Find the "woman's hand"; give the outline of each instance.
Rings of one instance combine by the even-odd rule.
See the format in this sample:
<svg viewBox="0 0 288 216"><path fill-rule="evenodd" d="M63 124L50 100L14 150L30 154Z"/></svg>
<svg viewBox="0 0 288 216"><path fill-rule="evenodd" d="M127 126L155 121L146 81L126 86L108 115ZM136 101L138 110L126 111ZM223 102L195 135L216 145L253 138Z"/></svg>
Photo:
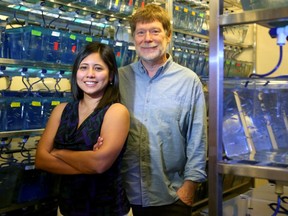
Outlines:
<svg viewBox="0 0 288 216"><path fill-rule="evenodd" d="M95 145L94 143L93 150L94 151L100 150L99 149L103 144L103 138L99 136L97 140L97 142Z"/></svg>

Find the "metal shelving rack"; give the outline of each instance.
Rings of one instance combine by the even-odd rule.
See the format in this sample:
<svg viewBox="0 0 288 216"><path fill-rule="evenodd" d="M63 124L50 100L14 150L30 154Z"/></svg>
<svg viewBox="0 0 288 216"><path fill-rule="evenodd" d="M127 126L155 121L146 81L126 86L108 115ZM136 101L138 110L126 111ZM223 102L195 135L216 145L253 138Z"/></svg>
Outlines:
<svg viewBox="0 0 288 216"><path fill-rule="evenodd" d="M249 11L233 14L223 14L223 8L224 4L223 0L219 0L215 1L210 1L210 17L214 17L210 21L210 31L209 36L210 40L209 61L209 114L209 135L208 139L209 143L209 209L209 215L222 215L222 174L228 174L267 179L278 181L288 180L288 171L287 167L281 167L258 164L246 164L239 162L227 162L222 160L222 154L223 150L222 143L223 101L223 90L224 52L223 29L224 26L256 23L270 28L273 27L278 27L287 25L288 17L288 8L262 9L261 10Z"/></svg>

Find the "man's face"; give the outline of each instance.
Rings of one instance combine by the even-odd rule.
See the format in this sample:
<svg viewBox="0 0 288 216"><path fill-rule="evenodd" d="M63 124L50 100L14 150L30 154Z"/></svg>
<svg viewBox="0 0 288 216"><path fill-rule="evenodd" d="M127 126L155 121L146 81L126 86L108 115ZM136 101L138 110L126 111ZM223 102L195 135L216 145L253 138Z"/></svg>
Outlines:
<svg viewBox="0 0 288 216"><path fill-rule="evenodd" d="M146 23L142 23L140 22L136 24L136 27L134 35L134 39L136 51L138 55L143 61L152 62L157 62L160 60L165 59L166 54L166 50L171 39L171 36L167 36L162 24L158 21L152 21L154 22Z"/></svg>

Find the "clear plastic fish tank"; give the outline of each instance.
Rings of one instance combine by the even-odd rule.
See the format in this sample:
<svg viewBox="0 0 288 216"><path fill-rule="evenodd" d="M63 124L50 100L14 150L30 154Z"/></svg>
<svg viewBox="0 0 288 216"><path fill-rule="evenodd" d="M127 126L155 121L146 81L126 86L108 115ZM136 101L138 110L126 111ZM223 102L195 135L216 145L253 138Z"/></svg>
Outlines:
<svg viewBox="0 0 288 216"><path fill-rule="evenodd" d="M241 0L241 2L243 9L247 11L247 10L251 10L264 9L273 8L288 7L288 1L286 0Z"/></svg>
<svg viewBox="0 0 288 216"><path fill-rule="evenodd" d="M288 161L288 81L277 79L247 79L235 80L224 80L223 115L223 146L227 159L250 161L254 163L271 164L287 167Z"/></svg>

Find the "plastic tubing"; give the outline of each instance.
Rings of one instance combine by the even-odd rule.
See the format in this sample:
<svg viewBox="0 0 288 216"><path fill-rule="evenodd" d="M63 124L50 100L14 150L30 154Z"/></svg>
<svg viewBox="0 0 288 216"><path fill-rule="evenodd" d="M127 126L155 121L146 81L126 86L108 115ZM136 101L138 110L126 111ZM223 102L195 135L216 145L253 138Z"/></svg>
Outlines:
<svg viewBox="0 0 288 216"><path fill-rule="evenodd" d="M277 216L277 215L279 212L280 207L281 203L281 195L278 195L277 198L277 206L273 214L271 215L273 216Z"/></svg>
<svg viewBox="0 0 288 216"><path fill-rule="evenodd" d="M255 76L258 77L263 78L272 74L278 69L281 64L283 56L283 46L281 45L279 45L280 55L277 65L269 72L265 74L252 74L248 77L250 78Z"/></svg>

